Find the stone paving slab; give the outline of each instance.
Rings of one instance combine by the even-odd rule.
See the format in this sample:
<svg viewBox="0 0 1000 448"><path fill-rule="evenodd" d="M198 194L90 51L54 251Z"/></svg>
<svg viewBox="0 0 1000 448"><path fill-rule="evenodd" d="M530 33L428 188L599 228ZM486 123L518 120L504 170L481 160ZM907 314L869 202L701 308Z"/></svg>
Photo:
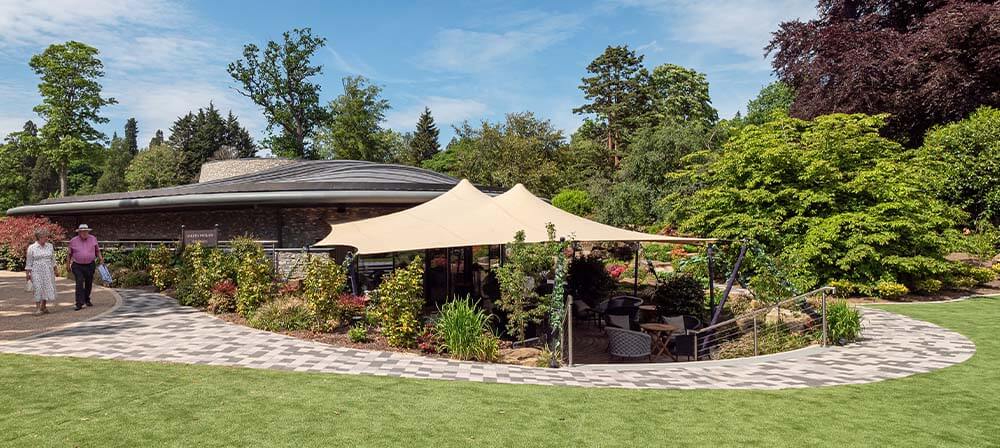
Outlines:
<svg viewBox="0 0 1000 448"><path fill-rule="evenodd" d="M965 361L975 353L975 345L964 336L932 324L881 310L863 309L865 331L863 341L843 347L811 348L775 356L736 360L686 363L605 365L552 369L458 361L403 353L360 350L333 346L227 323L160 294L136 290L118 290L124 301L117 309L73 327L20 340L0 343L0 352L24 354L215 365L284 370L503 383L601 387L676 389L782 389L867 383L932 371Z"/></svg>

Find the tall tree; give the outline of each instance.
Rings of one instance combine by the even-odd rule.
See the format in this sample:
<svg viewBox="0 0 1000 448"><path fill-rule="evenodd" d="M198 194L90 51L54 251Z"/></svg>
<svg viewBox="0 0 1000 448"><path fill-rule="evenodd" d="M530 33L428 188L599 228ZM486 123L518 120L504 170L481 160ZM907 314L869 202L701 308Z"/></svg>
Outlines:
<svg viewBox="0 0 1000 448"><path fill-rule="evenodd" d="M559 161L565 145L565 140L561 131L554 128L549 120L538 119L532 112L509 113L501 124L483 121L479 126L474 127L468 123L456 128L457 135L446 150L433 159L440 161L453 158L450 174L468 179L473 182L485 185L508 188L520 182L537 195L552 196L565 184L559 173Z"/></svg>
<svg viewBox="0 0 1000 448"><path fill-rule="evenodd" d="M127 187L125 179L125 172L134 155L129 151L128 146L127 139L119 138L116 133L113 137L105 155L101 174L96 183L95 188L95 193L106 193L127 191Z"/></svg>
<svg viewBox="0 0 1000 448"><path fill-rule="evenodd" d="M31 174L36 162L39 144L37 128L32 121L27 121L21 131L9 134L0 146L0 213L12 207L22 205L30 201L32 197L30 186Z"/></svg>
<svg viewBox="0 0 1000 448"><path fill-rule="evenodd" d="M653 113L658 123L675 123L679 122L700 124L704 126L710 126L718 122L718 113L712 105L709 93L709 85L704 74L687 68L672 64L665 64L655 67L650 78L653 100Z"/></svg>
<svg viewBox="0 0 1000 448"><path fill-rule="evenodd" d="M124 141L125 149L131 156L135 156L138 151L138 130L137 121L134 117L128 119L125 126L125 134Z"/></svg>
<svg viewBox="0 0 1000 448"><path fill-rule="evenodd" d="M57 170L60 182L60 195L65 196L68 192L68 172L71 163L82 158L88 153L99 148L98 142L105 138L104 134L95 129L94 124L106 123L108 119L100 115L101 108L117 102L112 98L102 98L99 80L104 75L102 62L97 58L98 50L80 42L70 41L63 44L51 44L43 53L33 56L28 64L40 78L39 90L43 102L33 110L47 121L41 130L43 140L42 151Z"/></svg>
<svg viewBox="0 0 1000 448"><path fill-rule="evenodd" d="M425 107L424 111L420 116L417 122L416 129L409 143L409 147L403 163L414 166L418 166L424 161L430 159L440 151L439 136L439 131L432 116L429 108Z"/></svg>
<svg viewBox="0 0 1000 448"><path fill-rule="evenodd" d="M648 117L650 106L649 72L642 66L643 56L637 54L626 46L609 46L602 54L588 65L587 71L593 75L582 79L581 91L590 102L574 109L574 113L583 114L595 114L603 128L606 147L613 155L616 164L620 157L620 147L629 132L641 126Z"/></svg>
<svg viewBox="0 0 1000 448"><path fill-rule="evenodd" d="M241 126L231 111L225 119L211 102L207 108L200 108L197 113L191 112L177 119L171 126L169 144L181 154L183 161L181 168L181 178L189 181L196 180L202 164L223 149L241 157L249 157L255 155L256 149L248 132Z"/></svg>
<svg viewBox="0 0 1000 448"><path fill-rule="evenodd" d="M317 139L317 154L326 159L346 159L385 162L390 160L390 137L382 127L386 111L390 108L388 101L381 97L381 88L361 76L343 78L343 93L329 103L330 117Z"/></svg>
<svg viewBox="0 0 1000 448"><path fill-rule="evenodd" d="M147 146L147 148L151 148L151 147L163 145L165 141L164 134L162 130L157 129L154 135Z"/></svg>
<svg viewBox="0 0 1000 448"><path fill-rule="evenodd" d="M792 104L795 98L794 91L785 83L781 81L775 81L763 88L756 97L748 102L747 109L747 114L743 121L748 124L760 125L774 118L776 113L787 115Z"/></svg>
<svg viewBox="0 0 1000 448"><path fill-rule="evenodd" d="M934 125L962 119L981 105L1000 106L1000 52L996 49L1000 38L1000 2L967 0L911 1L879 0L821 0L818 7L818 18L805 22L797 20L782 23L766 49L773 57L772 65L779 78L793 88L796 94L791 109L792 117L809 118L834 112L857 113L891 113L886 132L913 145L918 145L925 131Z"/></svg>
<svg viewBox="0 0 1000 448"><path fill-rule="evenodd" d="M284 32L282 42L269 41L262 52L255 44L245 44L242 58L228 65L228 72L243 88L237 90L262 108L268 123L268 130L271 135L264 141L275 155L292 158L315 158L309 140L313 137L315 129L326 119L326 112L319 102L320 86L309 81L311 77L322 73L322 66L312 65L310 60L317 49L325 45L326 39L313 35L310 27ZM275 129L281 129L279 134L274 133Z"/></svg>
<svg viewBox="0 0 1000 448"><path fill-rule="evenodd" d="M184 162L184 157L180 152L167 145L156 145L140 152L131 162L125 171L125 180L129 191L159 188L182 184L187 180L182 175L182 166Z"/></svg>

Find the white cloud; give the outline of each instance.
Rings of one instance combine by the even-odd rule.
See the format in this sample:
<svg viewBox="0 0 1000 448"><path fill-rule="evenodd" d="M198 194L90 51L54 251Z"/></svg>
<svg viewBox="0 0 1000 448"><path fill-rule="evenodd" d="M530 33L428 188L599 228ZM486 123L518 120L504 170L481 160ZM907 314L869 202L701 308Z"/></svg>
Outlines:
<svg viewBox="0 0 1000 448"><path fill-rule="evenodd" d="M101 128L109 135L116 130L120 133L126 117L136 117L139 122L141 143L151 138L156 129L168 130L173 121L179 116L213 102L224 113L231 109L251 132L259 135L264 127L263 118L257 108L229 87L231 81L226 71L227 63L239 56L239 47L224 39L230 33L221 32L197 19L182 2L175 0L38 0L32 1L0 0L0 63L23 63L50 44L71 40L80 41L99 49L106 74L102 81L105 95L116 98L119 104L103 109L103 114L112 120ZM33 82L16 88L33 95L28 101L0 102L0 116L7 117L2 126L17 116L28 114L37 119L29 108L38 101Z"/></svg>
<svg viewBox="0 0 1000 448"><path fill-rule="evenodd" d="M696 1L646 0L618 0L621 5L642 8L662 16L668 20L668 37L673 40L703 45L732 51L747 58L754 69L769 69L764 55L764 47L769 43L772 33L781 22L796 19L812 19L816 13L815 0L723 0L708 2Z"/></svg>
<svg viewBox="0 0 1000 448"><path fill-rule="evenodd" d="M426 53L425 58L431 69L471 73L486 70L511 59L528 55L542 50L554 44L568 39L579 27L585 18L575 14L546 14L528 11L508 18L500 31L489 31L452 28L439 31L435 36L432 48Z"/></svg>
<svg viewBox="0 0 1000 448"><path fill-rule="evenodd" d="M388 127L402 132L411 131L415 128L418 117L424 110L425 106L429 108L439 128L457 124L463 121L476 119L484 116L488 111L488 107L483 103L477 100L436 96L429 96L420 99L415 106L402 110L390 112L385 119Z"/></svg>

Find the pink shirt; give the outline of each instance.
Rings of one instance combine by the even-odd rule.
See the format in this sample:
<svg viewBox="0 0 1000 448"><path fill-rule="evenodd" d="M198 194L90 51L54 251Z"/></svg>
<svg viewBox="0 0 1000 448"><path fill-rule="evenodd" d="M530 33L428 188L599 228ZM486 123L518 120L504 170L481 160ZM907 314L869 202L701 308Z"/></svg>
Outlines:
<svg viewBox="0 0 1000 448"><path fill-rule="evenodd" d="M97 240L94 236L91 235L85 240L77 236L73 237L69 243L69 254L72 261L78 264L91 264L97 257L97 252L99 248Z"/></svg>

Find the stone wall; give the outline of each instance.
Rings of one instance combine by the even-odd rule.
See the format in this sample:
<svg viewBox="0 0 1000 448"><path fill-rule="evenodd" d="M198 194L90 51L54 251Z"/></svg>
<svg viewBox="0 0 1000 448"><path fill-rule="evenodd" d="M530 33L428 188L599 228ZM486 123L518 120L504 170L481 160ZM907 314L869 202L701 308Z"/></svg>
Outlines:
<svg viewBox="0 0 1000 448"><path fill-rule="evenodd" d="M296 162L295 160L278 158L246 158L244 159L223 160L207 162L201 166L198 182L205 182L213 180L228 178L261 171L283 165Z"/></svg>
<svg viewBox="0 0 1000 448"><path fill-rule="evenodd" d="M401 210L409 206L335 206L331 207L268 207L225 209L73 215L56 215L48 217L71 231L84 222L94 229L93 234L102 240L178 240L182 225L189 229L210 229L219 224L220 239L225 240L249 234L260 240L279 241L279 247L298 248L314 244L329 233L331 224L353 221L386 214Z"/></svg>

